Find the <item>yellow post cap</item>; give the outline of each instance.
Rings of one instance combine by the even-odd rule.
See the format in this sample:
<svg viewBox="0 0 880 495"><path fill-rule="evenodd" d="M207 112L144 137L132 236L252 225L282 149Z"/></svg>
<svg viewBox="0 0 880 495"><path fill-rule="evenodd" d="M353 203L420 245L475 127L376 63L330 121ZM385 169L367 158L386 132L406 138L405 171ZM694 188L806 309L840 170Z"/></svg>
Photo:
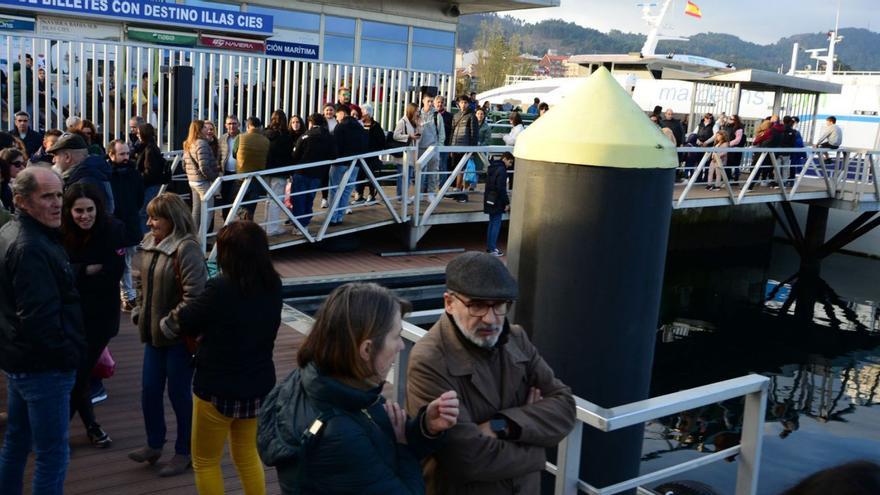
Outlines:
<svg viewBox="0 0 880 495"><path fill-rule="evenodd" d="M514 150L514 157L529 160L601 167L654 169L661 168L675 168L679 165L675 146L645 114L605 67L600 67L560 103L556 105L533 123L518 136Z"/></svg>

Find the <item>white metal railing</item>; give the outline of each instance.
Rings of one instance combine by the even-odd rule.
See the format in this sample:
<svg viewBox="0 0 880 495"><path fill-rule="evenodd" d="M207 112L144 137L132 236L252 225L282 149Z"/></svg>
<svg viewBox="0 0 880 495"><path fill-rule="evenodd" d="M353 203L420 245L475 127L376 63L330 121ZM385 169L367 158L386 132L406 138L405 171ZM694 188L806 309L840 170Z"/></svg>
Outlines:
<svg viewBox="0 0 880 495"><path fill-rule="evenodd" d="M864 200L880 201L880 182L876 181L880 150L845 148L834 150L822 148L745 148L683 147L676 150L685 156L684 165L678 169L678 185L674 193L673 204L675 208L722 205L737 205L745 203L827 199L837 199L857 203ZM725 166L717 166L719 153L727 153ZM742 156L738 166L727 165L736 154ZM710 169L718 177L710 183L709 176ZM700 190L718 186L709 193Z"/></svg>
<svg viewBox="0 0 880 495"><path fill-rule="evenodd" d="M63 128L66 116L77 116L93 121L103 142L126 135L130 118L140 115L156 126L159 146L165 150L172 141L171 110L178 102L172 102L169 68L176 65L192 66L194 74L192 85L192 117L216 122L219 134L225 114L235 114L240 120L253 115L267 121L272 111L280 108L289 116L319 112L325 103L335 101L338 88L346 84L351 90L353 103L373 102L376 120L385 128L391 128L403 114L407 103L418 101L420 86L436 86L442 96L451 97L456 86L453 74L437 72L280 58L257 54L131 42L89 41L30 35L0 35L0 58L5 58L6 87L0 96L0 118L7 128L12 128L14 112L23 109L31 114L32 127L36 129ZM33 68L12 73L13 63L24 63L26 53L34 58ZM43 80L39 75L39 68L43 68Z"/></svg>
<svg viewBox="0 0 880 495"><path fill-rule="evenodd" d="M421 152L415 146L402 146L391 150L384 150L319 162L219 177L210 185L209 198L220 191L223 183L236 180L242 185L233 201L226 203L202 204L199 237L204 247L215 233L208 229L217 210L225 210L224 223L234 222L242 208L253 209L259 202L277 206L281 218L260 220L268 231L276 230L283 221L292 224L294 239L272 240L271 250L307 242L319 242L327 238L396 223L410 223L414 227L425 227L439 223L483 221L482 191L451 191L460 176L483 176L491 159L513 148L506 146L431 146ZM724 148L684 147L677 150L687 158L677 171L678 177L671 200L674 208L684 208L769 202L828 199L850 202L854 206L863 201L880 202L880 187L878 163L880 151L844 148L837 150L817 148ZM346 166L342 184L371 186L377 193L371 201L340 205L341 195L332 194L337 188L332 183L313 190L291 191L290 199L300 195L327 192L330 203L326 209L316 210L310 214L295 215L284 203L285 198L271 189L269 182L272 177L286 178L295 172L330 165ZM371 213L368 223L352 222L344 226L331 228L331 216L340 210L363 211L372 206L384 206L384 214ZM719 189L706 192L714 153L742 154L741 165L717 168ZM366 160L398 152L404 154L395 173L374 174ZM174 180L186 181L180 151L164 154L171 161ZM441 162L437 170L428 170L428 163L448 155L458 157L450 171ZM450 198L466 198L470 195L469 206L443 207ZM306 215L318 221L318 228L308 228L301 222ZM788 154L804 154L804 164L792 164ZM438 186L435 191L425 191L423 185L435 179ZM389 193L385 188L399 183L400 192ZM468 169L469 161L476 166Z"/></svg>
<svg viewBox="0 0 880 495"><path fill-rule="evenodd" d="M557 464L546 463L546 471L555 476L554 495L575 495L581 492L593 495L611 495L638 488L640 493L652 493L641 488L646 484L654 482L739 455L735 495L755 495L757 490L763 434L763 426L770 378L755 374L745 376L610 408L604 408L575 395L576 419L574 428L558 446ZM584 424L606 433L678 413L739 397L745 398L741 441L739 445L709 454L602 488L597 488L579 479ZM407 364L412 346L428 333L424 329L403 320L401 335L407 345L397 356L387 379L391 386L391 398L399 403L405 402ZM285 304L281 321L304 335L308 334L312 321L310 317ZM410 315L421 318L441 315L444 309L421 311Z"/></svg>

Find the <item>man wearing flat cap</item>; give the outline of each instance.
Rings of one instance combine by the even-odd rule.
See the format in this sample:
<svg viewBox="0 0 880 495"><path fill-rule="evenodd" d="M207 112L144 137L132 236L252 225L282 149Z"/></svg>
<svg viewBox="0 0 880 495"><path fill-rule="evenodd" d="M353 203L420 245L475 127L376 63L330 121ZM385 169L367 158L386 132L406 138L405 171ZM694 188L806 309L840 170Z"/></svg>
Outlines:
<svg viewBox="0 0 880 495"><path fill-rule="evenodd" d="M114 213L115 205L110 182L112 170L103 157L96 155L89 155L87 143L83 137L74 133L63 133L47 151L53 158L53 165L62 176L64 191L74 184L79 183L89 183L95 185L99 191L103 192L105 210L110 214Z"/></svg>
<svg viewBox="0 0 880 495"><path fill-rule="evenodd" d="M452 388L459 394L460 412L458 424L447 432L446 445L424 464L427 494L536 494L540 492L541 473L545 466L545 449L557 445L572 429L575 419L575 404L570 389L559 380L531 343L522 327L508 323L507 315L518 294L517 283L501 261L488 253L468 252L453 259L446 268L445 314L414 347L409 359L406 402L409 413L413 414L439 394Z"/></svg>

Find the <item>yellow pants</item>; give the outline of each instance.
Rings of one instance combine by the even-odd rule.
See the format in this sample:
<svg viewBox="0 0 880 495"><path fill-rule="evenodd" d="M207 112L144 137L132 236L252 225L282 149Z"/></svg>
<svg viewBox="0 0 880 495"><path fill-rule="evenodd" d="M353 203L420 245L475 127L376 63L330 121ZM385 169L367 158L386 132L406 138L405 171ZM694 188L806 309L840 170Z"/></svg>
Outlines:
<svg viewBox="0 0 880 495"><path fill-rule="evenodd" d="M223 415L209 402L193 396L192 463L197 488L200 495L221 495L225 492L221 467L221 460L228 435L230 438L230 453L239 476L245 495L265 495L266 491L264 468L257 452L256 443L257 419L234 419Z"/></svg>

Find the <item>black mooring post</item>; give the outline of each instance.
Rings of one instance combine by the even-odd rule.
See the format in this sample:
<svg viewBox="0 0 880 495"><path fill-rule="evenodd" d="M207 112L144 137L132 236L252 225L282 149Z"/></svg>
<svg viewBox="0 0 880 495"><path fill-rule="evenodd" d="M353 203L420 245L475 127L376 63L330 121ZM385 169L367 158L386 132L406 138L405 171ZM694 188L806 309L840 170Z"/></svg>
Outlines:
<svg viewBox="0 0 880 495"><path fill-rule="evenodd" d="M600 68L574 93L531 125L518 139L514 154L517 159L509 238L509 266L520 282L520 296L512 319L531 331L536 346L561 379L571 386L575 394L603 407L617 406L648 398L672 206L672 193L677 157L674 146L644 114L605 68ZM638 476L644 427L638 426L606 434L586 426L581 455L581 478L599 488Z"/></svg>

